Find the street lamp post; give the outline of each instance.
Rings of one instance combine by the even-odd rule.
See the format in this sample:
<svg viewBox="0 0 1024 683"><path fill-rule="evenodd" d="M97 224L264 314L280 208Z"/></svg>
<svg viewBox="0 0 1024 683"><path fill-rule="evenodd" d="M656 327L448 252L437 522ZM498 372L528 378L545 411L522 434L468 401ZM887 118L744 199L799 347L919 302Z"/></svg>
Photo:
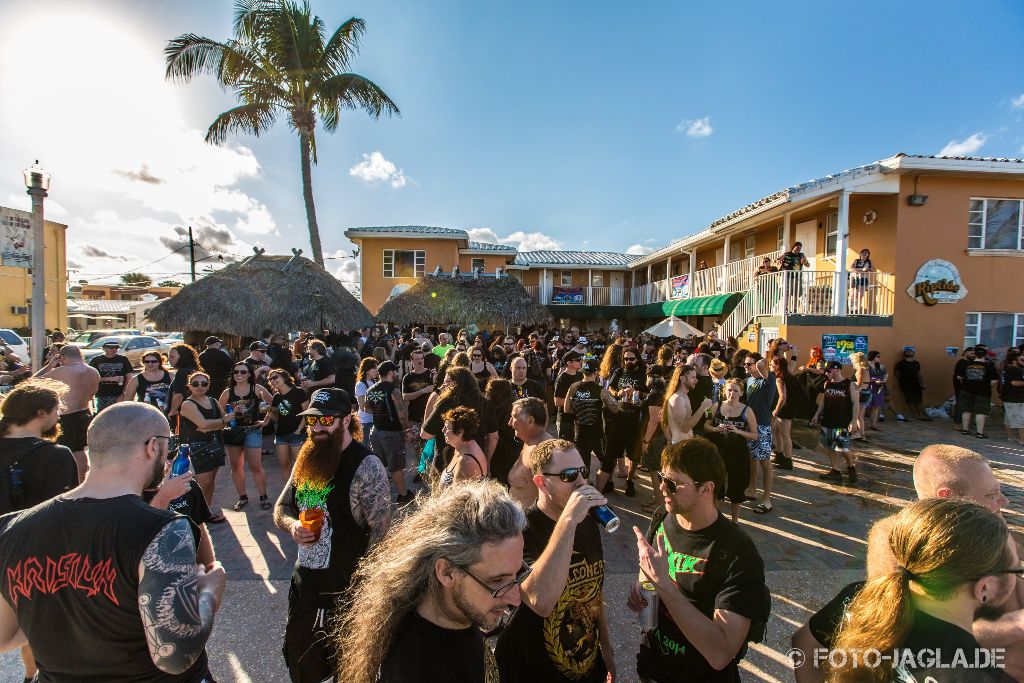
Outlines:
<svg viewBox="0 0 1024 683"><path fill-rule="evenodd" d="M44 199L48 194L51 176L40 167L38 159L32 167L23 171L25 185L32 202L32 217L31 221L33 240L32 283L32 294L30 323L31 327L31 362L33 371L38 371L42 365L45 340L45 320L46 304L45 300L44 227Z"/></svg>

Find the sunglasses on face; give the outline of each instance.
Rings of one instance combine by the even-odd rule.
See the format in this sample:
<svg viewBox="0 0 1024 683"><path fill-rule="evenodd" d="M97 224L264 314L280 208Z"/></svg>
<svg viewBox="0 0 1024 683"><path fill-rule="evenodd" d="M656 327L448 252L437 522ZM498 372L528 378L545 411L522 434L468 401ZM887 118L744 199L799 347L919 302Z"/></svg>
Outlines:
<svg viewBox="0 0 1024 683"><path fill-rule="evenodd" d="M143 360L144 365L145 364L158 364L161 362L158 360L150 359L147 359Z"/></svg>
<svg viewBox="0 0 1024 683"><path fill-rule="evenodd" d="M744 362L743 365L746 366L751 366L756 365L756 362L752 361L753 362Z"/></svg>
<svg viewBox="0 0 1024 683"><path fill-rule="evenodd" d="M557 476L562 481L566 483L571 483L576 481L579 475L585 479L589 478L590 466L581 466L568 468L560 472L547 472L541 473L547 476Z"/></svg>
<svg viewBox="0 0 1024 683"><path fill-rule="evenodd" d="M197 382L192 382L191 381L190 386L194 388L204 387L208 387L210 382L206 381L195 381Z"/></svg>
<svg viewBox="0 0 1024 683"><path fill-rule="evenodd" d="M307 426L313 426L319 423L322 426L328 427L333 425L338 417L334 415L322 415L318 416L314 415L307 415L305 418Z"/></svg>
<svg viewBox="0 0 1024 683"><path fill-rule="evenodd" d="M491 586L476 576L465 566L452 563L470 577L479 585L489 592L492 598L497 599L502 597L515 587L523 582L532 573L532 568L524 561L519 571L516 575L513 581L496 589Z"/></svg>
<svg viewBox="0 0 1024 683"><path fill-rule="evenodd" d="M238 375L247 375L250 373L246 370L234 370L231 374Z"/></svg>
<svg viewBox="0 0 1024 683"><path fill-rule="evenodd" d="M665 476L661 472L657 472L656 474L659 486L663 484L666 488L669 494L675 494L678 488L688 486L698 486L698 482L678 482Z"/></svg>
<svg viewBox="0 0 1024 683"><path fill-rule="evenodd" d="M630 363L632 362L636 362L637 359L634 357L626 357L628 358L624 358L624 362Z"/></svg>
<svg viewBox="0 0 1024 683"><path fill-rule="evenodd" d="M482 355L478 354L473 354L472 357L474 359L481 359L482 357Z"/></svg>

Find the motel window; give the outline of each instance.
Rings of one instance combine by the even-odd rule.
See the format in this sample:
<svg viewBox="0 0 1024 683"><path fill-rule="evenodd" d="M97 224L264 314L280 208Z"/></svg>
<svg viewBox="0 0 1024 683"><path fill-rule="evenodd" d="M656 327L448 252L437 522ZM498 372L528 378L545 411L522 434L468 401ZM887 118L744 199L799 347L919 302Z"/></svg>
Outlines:
<svg viewBox="0 0 1024 683"><path fill-rule="evenodd" d="M384 249L383 254L383 278L406 278L423 277L425 273L425 250L406 250Z"/></svg>
<svg viewBox="0 0 1024 683"><path fill-rule="evenodd" d="M785 225L780 225L777 230L777 250L782 251L784 245L785 233Z"/></svg>
<svg viewBox="0 0 1024 683"><path fill-rule="evenodd" d="M968 249L1001 249L1020 250L1024 249L1024 234L1022 200L1013 199L971 198L969 206L968 239Z"/></svg>
<svg viewBox="0 0 1024 683"><path fill-rule="evenodd" d="M755 234L750 234L745 237L744 242L744 259L750 259L755 257Z"/></svg>
<svg viewBox="0 0 1024 683"><path fill-rule="evenodd" d="M485 262L484 258L471 258L471 271L474 271L479 268L482 273L485 268Z"/></svg>
<svg viewBox="0 0 1024 683"><path fill-rule="evenodd" d="M591 279L591 283L590 283L592 287L604 287L604 272L593 272Z"/></svg>
<svg viewBox="0 0 1024 683"><path fill-rule="evenodd" d="M824 258L836 259L838 226L838 213L831 213L827 215L826 224L826 236L824 252Z"/></svg>
<svg viewBox="0 0 1024 683"><path fill-rule="evenodd" d="M994 350L1001 350L1024 343L1024 313L970 312L965 315L965 324L964 343L965 347L983 344Z"/></svg>
<svg viewBox="0 0 1024 683"><path fill-rule="evenodd" d="M572 270L560 270L560 286L569 287L573 285L572 278Z"/></svg>

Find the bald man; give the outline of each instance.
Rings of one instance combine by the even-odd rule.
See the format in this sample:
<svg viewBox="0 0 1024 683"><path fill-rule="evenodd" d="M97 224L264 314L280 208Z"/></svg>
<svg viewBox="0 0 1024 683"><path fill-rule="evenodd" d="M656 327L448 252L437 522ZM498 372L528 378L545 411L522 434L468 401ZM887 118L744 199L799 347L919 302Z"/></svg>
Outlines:
<svg viewBox="0 0 1024 683"><path fill-rule="evenodd" d="M79 481L83 481L89 466L85 456L87 430L92 418L90 405L97 392L100 380L100 376L97 370L84 362L80 348L73 345L66 345L60 349L59 353L52 356L47 365L35 375L39 377L45 377L62 382L69 387L62 400L59 422L62 432L56 443L66 446L72 451L78 467Z"/></svg>
<svg viewBox="0 0 1024 683"><path fill-rule="evenodd" d="M979 453L953 445L939 444L924 448L914 463L913 478L917 499L940 498L966 499L979 503L1002 517L1001 509L1007 502L1001 491L1001 487L989 464ZM819 683L824 680L823 670L813 667L814 650L830 647L848 605L863 585L863 580L848 585L793 635L792 646L805 654L807 664L793 670L798 683ZM1024 675L1024 628L1016 622L1024 621L1024 615L1019 611L1024 602L1023 582L1018 579L1018 589L1008 604L1008 612L996 622L975 621L975 635L984 647L1006 647L1006 664L1008 673L1019 679ZM889 544L889 535L894 523L895 514L879 519L869 530L866 569L867 580L896 570L897 566Z"/></svg>

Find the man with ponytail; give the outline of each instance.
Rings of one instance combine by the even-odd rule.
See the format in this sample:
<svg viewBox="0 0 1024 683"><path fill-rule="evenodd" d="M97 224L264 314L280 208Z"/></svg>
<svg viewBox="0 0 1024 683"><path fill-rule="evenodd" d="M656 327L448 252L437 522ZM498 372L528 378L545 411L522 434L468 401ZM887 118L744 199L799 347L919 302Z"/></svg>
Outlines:
<svg viewBox="0 0 1024 683"><path fill-rule="evenodd" d="M896 562L893 570L870 579L850 604L848 618L840 630L829 659L828 680L838 683L869 681L937 681L943 683L974 683L1014 681L992 658L992 651L984 650L971 632L975 619L997 617L1004 612L1021 570L1015 546L1003 519L975 502L932 498L909 504L896 516L887 542ZM877 651L882 655L867 664L865 653Z"/></svg>
<svg viewBox="0 0 1024 683"><path fill-rule="evenodd" d="M359 565L342 609L343 615L335 631L342 662L335 680L349 683L475 683L496 679L492 661L486 664L483 631L492 630L509 611L520 603L519 585L530 575L530 568L523 563L525 515L521 507L496 480L459 482L422 501L418 509L393 528Z"/></svg>

